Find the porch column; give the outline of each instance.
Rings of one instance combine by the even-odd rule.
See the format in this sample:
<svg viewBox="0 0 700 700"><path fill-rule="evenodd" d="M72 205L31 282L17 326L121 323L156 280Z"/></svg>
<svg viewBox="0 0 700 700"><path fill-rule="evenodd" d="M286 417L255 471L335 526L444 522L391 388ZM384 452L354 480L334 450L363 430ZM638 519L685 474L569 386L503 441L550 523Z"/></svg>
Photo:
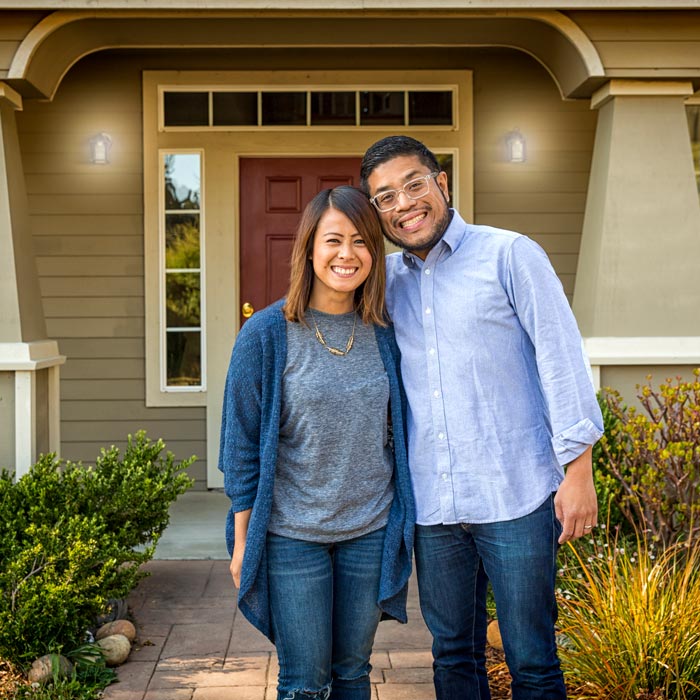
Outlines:
<svg viewBox="0 0 700 700"><path fill-rule="evenodd" d="M38 452L60 451L60 436L59 366L66 360L58 352L57 343L46 338L46 330L32 243L25 184L14 111L22 109L22 98L7 85L0 83L0 252L0 384L0 399L2 419L0 423L0 466L14 470L16 478L25 473L36 459Z"/></svg>
<svg viewBox="0 0 700 700"><path fill-rule="evenodd" d="M634 365L700 365L700 208L684 101L693 91L691 82L611 80L593 95L590 106L599 112L573 302L573 306L597 380L606 384L600 367Z"/></svg>

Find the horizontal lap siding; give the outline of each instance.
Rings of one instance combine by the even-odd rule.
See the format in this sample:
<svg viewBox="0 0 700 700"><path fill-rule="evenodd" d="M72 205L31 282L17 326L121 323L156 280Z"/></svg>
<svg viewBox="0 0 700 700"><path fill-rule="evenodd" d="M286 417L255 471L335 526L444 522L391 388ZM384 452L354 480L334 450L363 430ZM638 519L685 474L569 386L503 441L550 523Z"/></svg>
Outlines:
<svg viewBox="0 0 700 700"><path fill-rule="evenodd" d="M596 113L590 110L588 101L563 101L549 74L535 60L514 52L488 52L494 59L475 62L474 70L475 222L521 232L537 241L548 254L570 301L573 295L596 123ZM526 139L527 159L525 163L508 163L505 156L505 135L517 127Z"/></svg>
<svg viewBox="0 0 700 700"><path fill-rule="evenodd" d="M190 470L200 488L206 488L206 432L204 408L149 408L145 406L145 379L142 138L140 65L124 56L107 59L97 56L79 63L67 76L52 103L25 102L25 110L17 116L23 153L37 264L49 337L56 339L67 360L61 372L62 454L68 459L93 463L101 448L113 444L123 449L128 435L144 428L152 439L162 438L178 460L197 454L198 460ZM101 131L109 133L113 140L110 165L96 167L88 162L90 136Z"/></svg>
<svg viewBox="0 0 700 700"><path fill-rule="evenodd" d="M0 12L0 79L7 77L9 67L16 52L21 42L31 30L47 13L43 12L11 12Z"/></svg>

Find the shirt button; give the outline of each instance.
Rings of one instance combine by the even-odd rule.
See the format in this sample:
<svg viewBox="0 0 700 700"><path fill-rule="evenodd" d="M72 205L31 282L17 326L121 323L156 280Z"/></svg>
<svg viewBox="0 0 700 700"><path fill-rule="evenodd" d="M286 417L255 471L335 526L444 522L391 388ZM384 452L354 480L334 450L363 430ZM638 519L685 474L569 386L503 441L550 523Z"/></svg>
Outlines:
<svg viewBox="0 0 700 700"><path fill-rule="evenodd" d="M425 271L426 276L431 274L431 271L428 267Z"/></svg>
<svg viewBox="0 0 700 700"><path fill-rule="evenodd" d="M443 473L442 476L443 481L447 481L448 479L448 475L445 473Z"/></svg>
<svg viewBox="0 0 700 700"><path fill-rule="evenodd" d="M431 314L431 309L430 307L426 307L425 312L427 314Z"/></svg>
<svg viewBox="0 0 700 700"><path fill-rule="evenodd" d="M444 439L444 434L445 433L441 432L439 434L438 432L438 437L440 440Z"/></svg>
<svg viewBox="0 0 700 700"><path fill-rule="evenodd" d="M431 356L435 354L435 350L434 348L430 348L429 351L429 353Z"/></svg>
<svg viewBox="0 0 700 700"><path fill-rule="evenodd" d="M436 389L433 393L434 397L437 398L440 396L440 392L437 390Z"/></svg>

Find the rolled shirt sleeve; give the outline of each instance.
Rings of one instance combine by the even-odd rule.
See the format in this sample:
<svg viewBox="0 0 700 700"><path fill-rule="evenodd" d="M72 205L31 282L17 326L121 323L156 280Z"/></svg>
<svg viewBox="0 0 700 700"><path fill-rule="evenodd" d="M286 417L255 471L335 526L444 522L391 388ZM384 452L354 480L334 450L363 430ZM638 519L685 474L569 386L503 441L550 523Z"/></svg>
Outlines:
<svg viewBox="0 0 700 700"><path fill-rule="evenodd" d="M563 466L574 460L603 435L603 420L591 379L589 364L584 352L580 333L560 281L544 251L531 239L521 236L514 240L509 257L509 294L521 324L533 345L541 389L551 425L552 445L559 464Z"/></svg>

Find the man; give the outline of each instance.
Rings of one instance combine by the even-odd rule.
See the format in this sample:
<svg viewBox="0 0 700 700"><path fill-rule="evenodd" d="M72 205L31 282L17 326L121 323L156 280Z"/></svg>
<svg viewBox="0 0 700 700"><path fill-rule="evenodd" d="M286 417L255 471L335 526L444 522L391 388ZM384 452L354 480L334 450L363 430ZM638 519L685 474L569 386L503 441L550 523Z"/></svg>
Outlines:
<svg viewBox="0 0 700 700"><path fill-rule="evenodd" d="M448 204L447 176L425 145L406 136L391 136L377 142L364 154L360 182L378 211L386 237L405 251L387 257L387 301L402 355L402 372L408 398L409 463L417 503L416 562L422 613L433 636L434 680L438 700L489 699L485 662L487 580L491 581L515 700L566 698L566 692L557 654L554 629L556 620L555 584L557 545L588 533L597 523L597 501L592 478L591 447L602 434L602 417L595 397L577 326L559 281L541 247L521 234L467 223Z"/></svg>

